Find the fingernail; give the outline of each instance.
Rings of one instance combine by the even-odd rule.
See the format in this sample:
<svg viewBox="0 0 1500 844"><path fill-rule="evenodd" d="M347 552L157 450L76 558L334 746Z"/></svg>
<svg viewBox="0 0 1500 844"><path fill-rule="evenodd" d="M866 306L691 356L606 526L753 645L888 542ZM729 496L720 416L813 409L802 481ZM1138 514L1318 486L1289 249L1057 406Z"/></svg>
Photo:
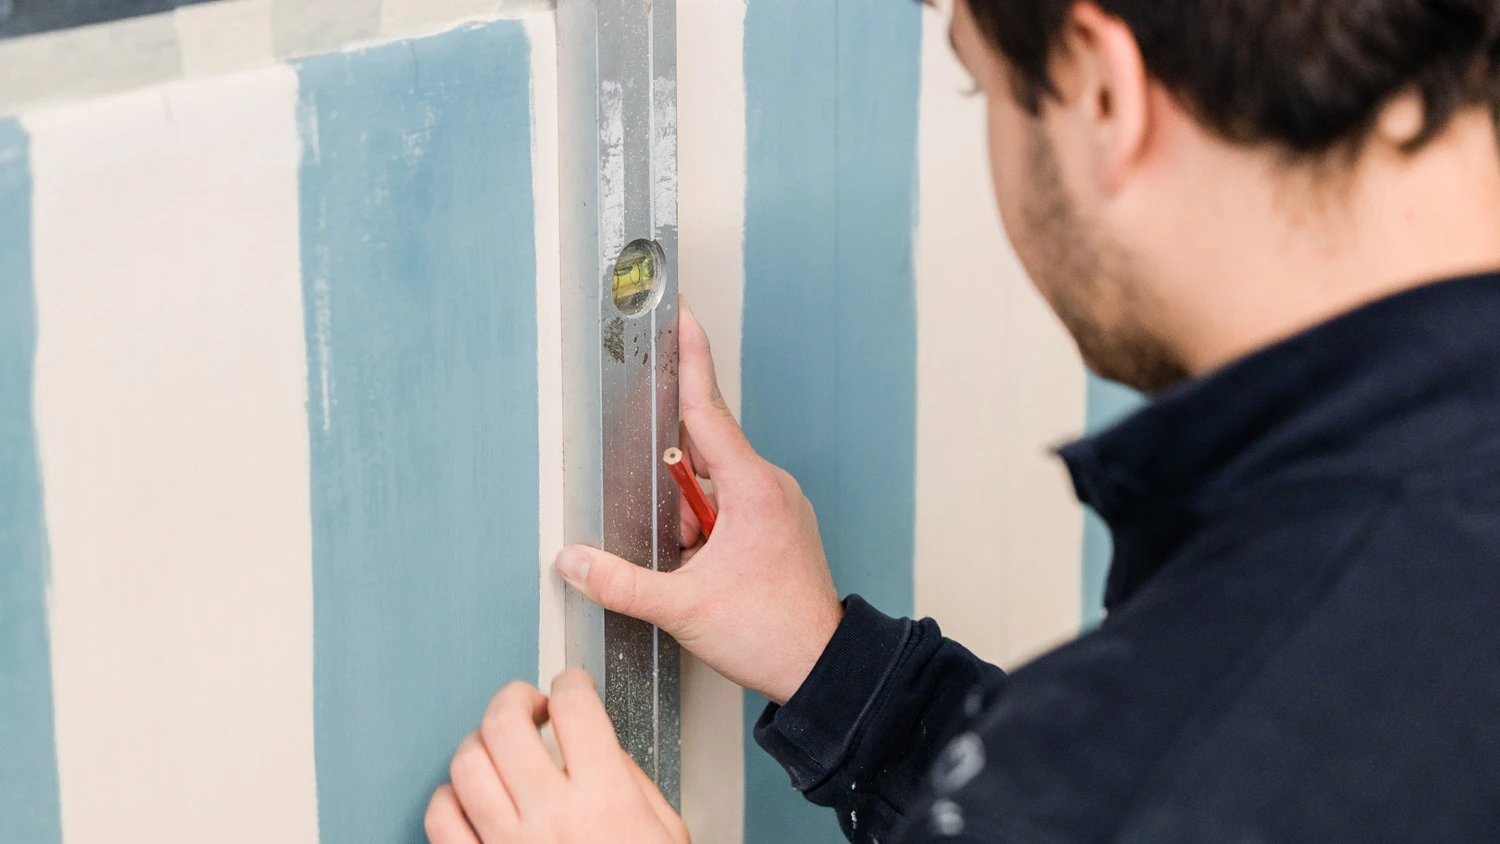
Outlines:
<svg viewBox="0 0 1500 844"><path fill-rule="evenodd" d="M588 556L574 547L569 547L562 550L558 555L555 561L555 565L562 577L572 583L581 584L585 582L590 564Z"/></svg>

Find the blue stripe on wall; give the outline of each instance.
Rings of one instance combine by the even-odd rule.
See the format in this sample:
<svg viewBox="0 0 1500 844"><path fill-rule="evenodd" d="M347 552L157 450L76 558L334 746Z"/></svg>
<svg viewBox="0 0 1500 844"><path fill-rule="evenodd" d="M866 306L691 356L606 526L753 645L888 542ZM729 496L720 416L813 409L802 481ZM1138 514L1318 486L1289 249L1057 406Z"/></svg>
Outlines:
<svg viewBox="0 0 1500 844"><path fill-rule="evenodd" d="M747 10L744 45L747 109L746 282L742 355L744 422L751 439L766 457L795 474L816 507L835 577L843 593L859 593L890 614L909 614L913 604L916 345L913 243L915 220L921 16L919 4L852 0L810 4L793 0L753 0ZM750 731L765 702L753 694L746 698L746 844L843 841L833 814L807 803L789 787L786 774L755 746Z"/></svg>
<svg viewBox="0 0 1500 844"><path fill-rule="evenodd" d="M0 121L0 841L55 844L61 840L57 765L54 738L50 648L46 598L48 579L48 550L33 417L32 386L36 331L31 259L31 182L26 134L15 120Z"/></svg>
<svg viewBox="0 0 1500 844"><path fill-rule="evenodd" d="M1108 529L1100 518L1089 508L1085 508L1082 572L1083 591L1082 606L1083 628L1090 629L1103 620L1103 598L1108 571L1112 556L1112 542ZM1091 433L1106 429L1140 407L1145 402L1140 393L1089 373L1086 402L1087 430Z"/></svg>
<svg viewBox="0 0 1500 844"><path fill-rule="evenodd" d="M359 52L309 60L299 65L305 145L301 193L314 541L315 715L319 821L322 844L423 843L422 813L460 739L477 726L488 698L508 680L535 678L538 634L538 463L535 256L530 152L529 45L520 22L507 21Z"/></svg>

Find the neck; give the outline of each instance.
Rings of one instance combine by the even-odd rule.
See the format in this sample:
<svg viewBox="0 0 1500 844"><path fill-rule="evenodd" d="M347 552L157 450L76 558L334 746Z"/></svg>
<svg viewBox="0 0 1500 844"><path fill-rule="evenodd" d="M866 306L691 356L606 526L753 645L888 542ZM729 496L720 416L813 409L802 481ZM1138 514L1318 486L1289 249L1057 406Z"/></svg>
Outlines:
<svg viewBox="0 0 1500 844"><path fill-rule="evenodd" d="M1397 145L1374 141L1348 173L1332 176L1289 175L1286 166L1264 160L1259 168L1224 168L1243 175L1223 181L1198 203L1192 214L1222 223L1182 254L1170 258L1180 275L1174 300L1184 305L1169 317L1178 352L1191 373L1203 373L1362 305L1412 287L1460 275L1500 268L1500 162L1495 125L1488 111L1476 109L1459 114L1442 135L1416 153L1403 153Z"/></svg>

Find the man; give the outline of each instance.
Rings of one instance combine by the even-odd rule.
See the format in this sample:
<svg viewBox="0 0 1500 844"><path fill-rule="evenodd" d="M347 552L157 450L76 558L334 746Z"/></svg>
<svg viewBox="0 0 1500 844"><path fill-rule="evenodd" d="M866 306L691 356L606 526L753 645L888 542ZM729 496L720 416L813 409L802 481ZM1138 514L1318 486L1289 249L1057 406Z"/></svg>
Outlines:
<svg viewBox="0 0 1500 844"><path fill-rule="evenodd" d="M1500 842L1500 274L1500 217L1500 166L1495 119L1500 97L1500 2L1492 0L960 0L951 29L954 46L988 100L991 161L1002 217L1027 268L1095 371L1154 394L1152 404L1114 429L1062 450L1081 498L1108 520L1116 542L1103 627L1007 677L940 636L935 623L888 619L855 596L840 604L825 566L812 509L789 476L757 457L716 394L705 335L686 310L682 325L682 397L696 467L714 479L722 512L711 542L697 546L697 525L686 516L682 540L697 552L679 573L655 574L593 549L566 548L556 563L566 580L603 605L660 624L713 668L774 700L754 732L811 801L834 808L851 841L1257 843ZM507 688L454 760L453 783L436 794L427 822L434 842L686 842L683 826L619 751L587 677L563 675L550 702L525 685ZM551 715L567 771L550 762L533 727Z"/></svg>

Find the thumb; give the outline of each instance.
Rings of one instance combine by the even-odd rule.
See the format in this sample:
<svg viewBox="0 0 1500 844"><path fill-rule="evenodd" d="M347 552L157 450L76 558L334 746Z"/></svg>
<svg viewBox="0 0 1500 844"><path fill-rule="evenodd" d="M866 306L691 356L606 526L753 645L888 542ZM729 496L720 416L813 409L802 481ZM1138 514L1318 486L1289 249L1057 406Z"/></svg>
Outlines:
<svg viewBox="0 0 1500 844"><path fill-rule="evenodd" d="M658 572L636 565L611 553L585 546L569 546L560 552L555 561L556 570L566 582L603 608L639 619L671 631L675 630L688 602L683 588L684 582L673 574Z"/></svg>
<svg viewBox="0 0 1500 844"><path fill-rule="evenodd" d="M708 337L684 299L679 304L679 382L681 413L684 425L691 434L694 454L703 465L693 467L701 475L714 478L718 484L738 466L756 459L756 454L723 398L717 383Z"/></svg>

